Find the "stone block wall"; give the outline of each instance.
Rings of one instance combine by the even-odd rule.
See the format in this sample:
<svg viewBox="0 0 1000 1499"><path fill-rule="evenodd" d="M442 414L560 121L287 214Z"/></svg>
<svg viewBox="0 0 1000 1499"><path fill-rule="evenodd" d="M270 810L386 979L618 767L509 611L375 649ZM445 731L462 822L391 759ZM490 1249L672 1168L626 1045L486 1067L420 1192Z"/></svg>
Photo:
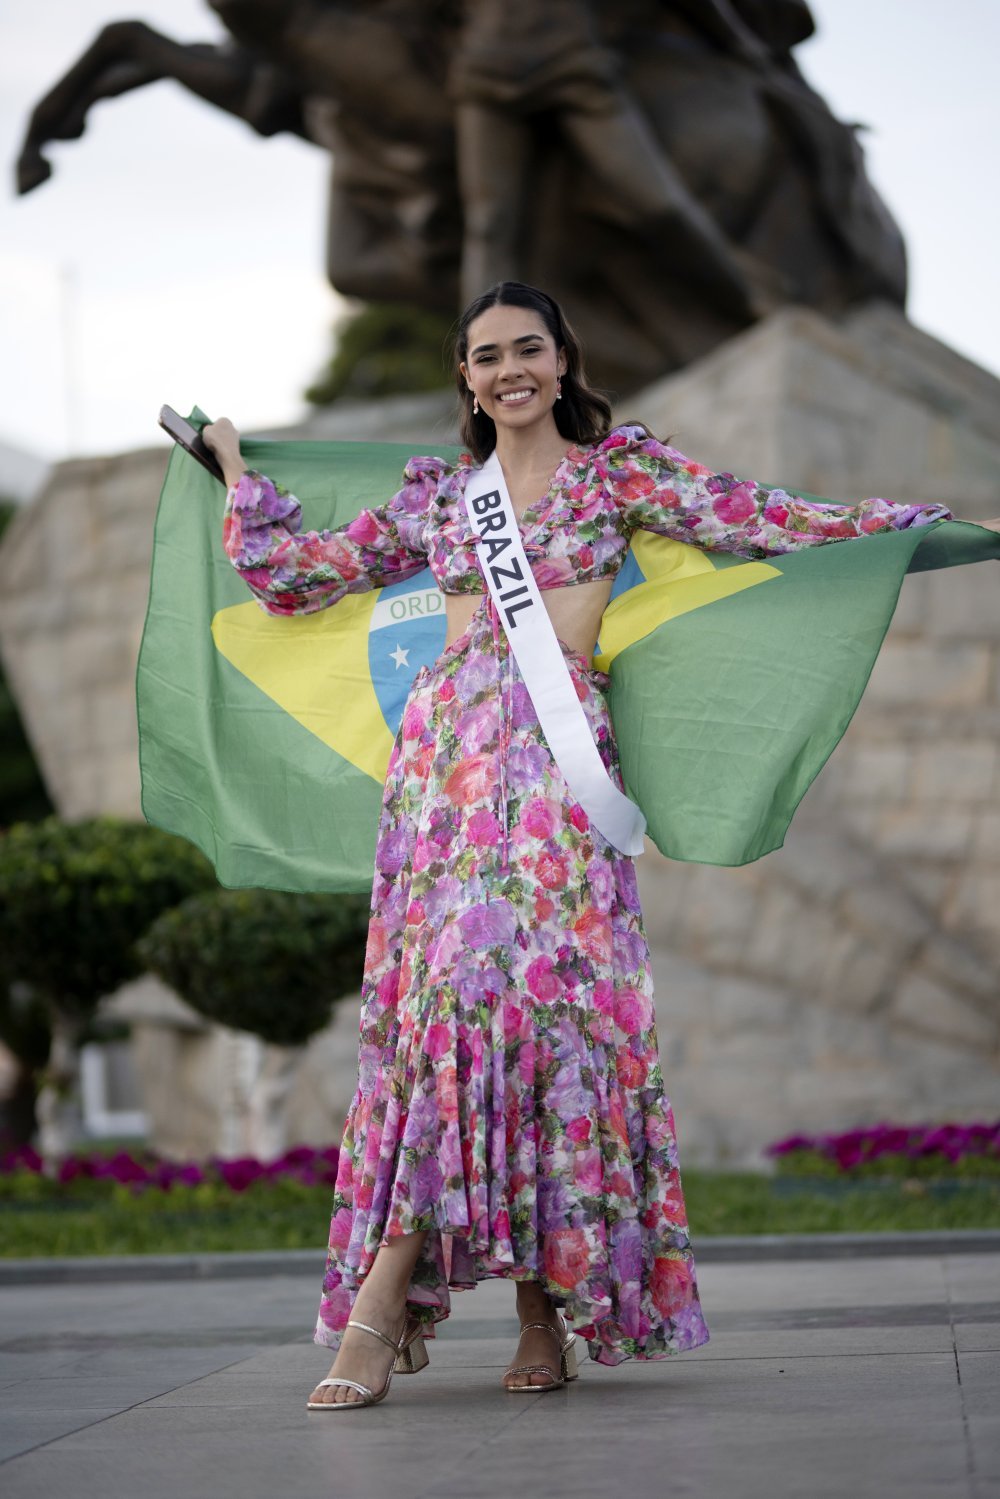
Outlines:
<svg viewBox="0 0 1000 1499"><path fill-rule="evenodd" d="M743 870L672 864L653 852L640 861L640 883L654 958L661 1046L685 1159L751 1164L769 1141L796 1130L835 1130L889 1118L917 1121L1000 1114L1000 592L992 565L910 575L859 712L800 807L784 848ZM968 520L1000 514L1000 383L883 309L873 309L837 329L806 312L789 310L645 395L634 412L701 461L845 500L876 494L943 501Z"/></svg>

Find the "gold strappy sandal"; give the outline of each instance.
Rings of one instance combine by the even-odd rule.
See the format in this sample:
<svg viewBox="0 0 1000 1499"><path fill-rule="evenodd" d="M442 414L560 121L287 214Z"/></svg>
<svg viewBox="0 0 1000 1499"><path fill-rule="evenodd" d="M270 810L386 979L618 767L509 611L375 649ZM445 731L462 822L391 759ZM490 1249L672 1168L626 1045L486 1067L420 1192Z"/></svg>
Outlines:
<svg viewBox="0 0 1000 1499"><path fill-rule="evenodd" d="M540 1393L561 1388L567 1383L578 1378L579 1372L575 1346L576 1336L568 1327L564 1319L560 1316L560 1332L547 1323L536 1322L522 1325L520 1331L538 1329L550 1332L559 1342L560 1365L558 1378L551 1366L539 1364L509 1367L502 1377L502 1388L509 1393ZM550 1375L549 1383L537 1384L509 1385L505 1382L509 1376L517 1374L529 1375L538 1373Z"/></svg>
<svg viewBox="0 0 1000 1499"><path fill-rule="evenodd" d="M328 1377L318 1382L316 1388L341 1386L356 1391L362 1398L356 1401L332 1402L307 1402L307 1410L337 1411L365 1408L379 1403L387 1395L393 1373L414 1373L427 1366L429 1361L421 1330L421 1324L417 1323L403 1333L398 1343L376 1328L358 1321L348 1320L347 1327L363 1331L378 1339L394 1352L395 1359L387 1374L384 1385L377 1394L368 1387L345 1377Z"/></svg>

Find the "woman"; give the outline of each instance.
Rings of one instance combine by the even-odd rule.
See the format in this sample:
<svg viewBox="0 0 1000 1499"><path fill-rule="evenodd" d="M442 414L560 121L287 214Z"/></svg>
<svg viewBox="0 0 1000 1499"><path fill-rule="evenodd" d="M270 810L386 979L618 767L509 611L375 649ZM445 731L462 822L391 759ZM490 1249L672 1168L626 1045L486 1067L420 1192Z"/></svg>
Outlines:
<svg viewBox="0 0 1000 1499"><path fill-rule="evenodd" d="M462 495L470 473L496 448L538 586L604 765L620 783L603 677L590 664L603 611L635 528L650 529L697 545L759 556L946 518L945 507L870 500L851 506L818 505L710 473L633 425L611 429L609 404L586 385L578 343L551 297L518 283L502 283L474 301L460 320L456 358L463 438L471 453L452 466L432 457L411 459L399 494L337 532L301 533L298 501L243 465L237 432L224 420L204 430L228 480L226 548L263 607L276 614L309 612L431 566L447 600L447 644L414 682L386 775L362 998L360 1074L341 1152L317 1342L340 1348L330 1376L312 1392L311 1408L352 1410L383 1398L393 1369L410 1373L427 1362L422 1339L449 1311L449 1290L497 1275L514 1280L522 1337L502 1387L519 1394L552 1391L576 1375L573 1326L598 1362L659 1358L705 1342L680 1181L673 1120L659 1071L649 964L632 861L606 842L568 791L488 597Z"/></svg>

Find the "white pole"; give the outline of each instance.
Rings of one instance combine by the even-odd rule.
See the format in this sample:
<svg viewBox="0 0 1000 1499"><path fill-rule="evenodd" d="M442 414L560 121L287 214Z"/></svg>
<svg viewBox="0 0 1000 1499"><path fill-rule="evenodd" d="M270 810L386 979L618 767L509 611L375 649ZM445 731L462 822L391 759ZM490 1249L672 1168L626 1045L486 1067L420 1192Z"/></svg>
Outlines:
<svg viewBox="0 0 1000 1499"><path fill-rule="evenodd" d="M78 456L82 443L82 432L80 416L77 347L78 297L77 270L72 264L64 263L60 270L60 323L62 351L64 422L66 457Z"/></svg>

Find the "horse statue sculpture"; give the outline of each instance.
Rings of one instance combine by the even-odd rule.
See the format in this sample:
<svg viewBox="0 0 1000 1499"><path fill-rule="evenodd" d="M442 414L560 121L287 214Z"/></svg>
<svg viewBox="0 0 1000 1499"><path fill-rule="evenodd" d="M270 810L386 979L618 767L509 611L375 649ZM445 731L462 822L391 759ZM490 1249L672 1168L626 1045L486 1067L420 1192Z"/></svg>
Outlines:
<svg viewBox="0 0 1000 1499"><path fill-rule="evenodd" d="M110 24L33 111L17 170L20 192L35 190L50 174L45 144L81 136L93 104L168 77L267 136L290 131L330 152L332 162L327 247L328 279L344 295L453 312L460 301L496 279L517 278L545 285L564 301L590 350L589 363L602 382L624 392L687 363L784 302L804 303L832 315L865 300L905 300L906 274L902 236L866 176L856 128L840 123L802 77L791 51L814 30L806 0L621 0L612 8L585 0L334 0L210 0L231 38L223 44L179 44L138 20Z"/></svg>

